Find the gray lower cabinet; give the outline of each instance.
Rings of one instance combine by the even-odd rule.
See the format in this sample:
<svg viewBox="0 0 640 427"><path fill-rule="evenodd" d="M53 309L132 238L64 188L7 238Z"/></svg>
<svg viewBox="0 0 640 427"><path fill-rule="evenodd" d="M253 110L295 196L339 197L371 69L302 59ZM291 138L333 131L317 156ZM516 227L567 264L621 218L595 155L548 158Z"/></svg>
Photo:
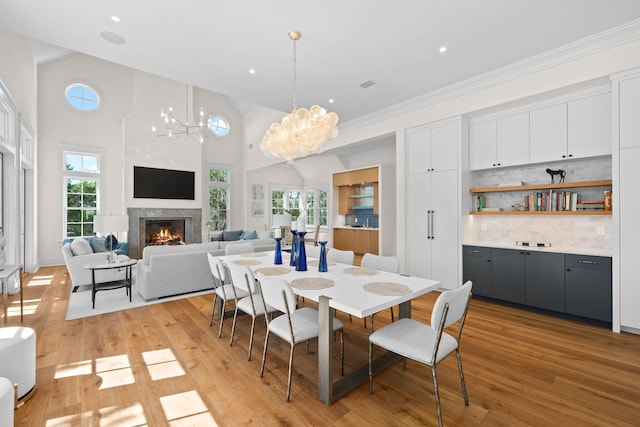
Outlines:
<svg viewBox="0 0 640 427"><path fill-rule="evenodd" d="M612 291L611 258L603 257L572 255L565 255L566 268L565 277L565 294L566 298L565 309L566 313L607 322L612 322Z"/></svg>
<svg viewBox="0 0 640 427"><path fill-rule="evenodd" d="M529 306L560 312L565 311L565 254L555 253L528 251L525 254L525 304Z"/></svg>
<svg viewBox="0 0 640 427"><path fill-rule="evenodd" d="M471 246L463 246L463 281L473 280L473 294L548 310L611 323L612 295L611 257L586 256L526 250L520 250Z"/></svg>
<svg viewBox="0 0 640 427"><path fill-rule="evenodd" d="M491 271L492 271L491 258L492 248L471 246L463 246L463 283L468 280L472 280L472 294L487 297L492 297L492 284Z"/></svg>
<svg viewBox="0 0 640 427"><path fill-rule="evenodd" d="M524 251L492 248L492 271L491 275L492 281L492 297L502 300L516 303L525 304L525 262Z"/></svg>

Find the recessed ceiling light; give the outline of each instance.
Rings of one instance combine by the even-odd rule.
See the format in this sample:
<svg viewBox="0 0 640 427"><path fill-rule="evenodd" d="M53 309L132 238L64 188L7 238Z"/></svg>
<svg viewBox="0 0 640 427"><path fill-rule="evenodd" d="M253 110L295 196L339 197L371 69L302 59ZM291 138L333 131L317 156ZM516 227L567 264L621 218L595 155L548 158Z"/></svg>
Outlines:
<svg viewBox="0 0 640 427"><path fill-rule="evenodd" d="M256 70L252 68L250 70L249 68L249 73L251 74L255 74L256 72Z"/></svg>
<svg viewBox="0 0 640 427"><path fill-rule="evenodd" d="M119 17L115 15L112 15L111 18L112 21L117 23L121 21Z"/></svg>
<svg viewBox="0 0 640 427"><path fill-rule="evenodd" d="M447 47L446 46L442 46L439 48L439 52L441 53L445 53L447 51Z"/></svg>
<svg viewBox="0 0 640 427"><path fill-rule="evenodd" d="M334 99L329 99L328 103L329 102L330 103L334 103Z"/></svg>

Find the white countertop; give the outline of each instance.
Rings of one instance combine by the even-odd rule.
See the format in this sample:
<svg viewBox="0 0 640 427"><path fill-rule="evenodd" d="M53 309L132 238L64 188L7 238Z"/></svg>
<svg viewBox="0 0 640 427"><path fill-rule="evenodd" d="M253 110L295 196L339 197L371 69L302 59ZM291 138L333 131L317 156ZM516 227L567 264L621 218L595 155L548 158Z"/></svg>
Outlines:
<svg viewBox="0 0 640 427"><path fill-rule="evenodd" d="M515 244L515 242L510 243L506 242L467 241L462 244L468 246L476 246L496 248L524 250L546 252L550 252L570 254L612 257L612 251L610 250L593 248L580 248L565 246L552 246L548 247L526 246L519 246Z"/></svg>
<svg viewBox="0 0 640 427"><path fill-rule="evenodd" d="M345 229L360 230L373 231L377 231L380 229L376 227L354 227L346 225L342 225L344 226L333 226L334 229Z"/></svg>

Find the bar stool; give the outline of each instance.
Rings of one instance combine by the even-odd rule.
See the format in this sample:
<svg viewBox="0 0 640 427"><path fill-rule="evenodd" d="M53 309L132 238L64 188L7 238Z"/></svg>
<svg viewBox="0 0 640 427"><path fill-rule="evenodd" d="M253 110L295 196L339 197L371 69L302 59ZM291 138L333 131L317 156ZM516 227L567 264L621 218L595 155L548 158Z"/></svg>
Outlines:
<svg viewBox="0 0 640 427"><path fill-rule="evenodd" d="M12 384L17 384L17 394L18 406L30 398L35 391L36 369L36 334L34 330L28 327L2 327L0 330L0 360L2 360L2 364L0 364L0 377L4 377L10 380Z"/></svg>

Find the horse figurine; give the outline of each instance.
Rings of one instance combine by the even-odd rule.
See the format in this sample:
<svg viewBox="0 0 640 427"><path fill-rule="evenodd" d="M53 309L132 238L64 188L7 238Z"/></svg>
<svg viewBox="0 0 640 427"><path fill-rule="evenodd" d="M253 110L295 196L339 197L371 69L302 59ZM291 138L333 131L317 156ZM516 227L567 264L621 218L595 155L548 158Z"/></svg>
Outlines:
<svg viewBox="0 0 640 427"><path fill-rule="evenodd" d="M554 183L554 176L558 174L560 178L559 183L563 183L565 178L566 173L563 169L553 170L547 168L546 171L551 177L552 183Z"/></svg>

